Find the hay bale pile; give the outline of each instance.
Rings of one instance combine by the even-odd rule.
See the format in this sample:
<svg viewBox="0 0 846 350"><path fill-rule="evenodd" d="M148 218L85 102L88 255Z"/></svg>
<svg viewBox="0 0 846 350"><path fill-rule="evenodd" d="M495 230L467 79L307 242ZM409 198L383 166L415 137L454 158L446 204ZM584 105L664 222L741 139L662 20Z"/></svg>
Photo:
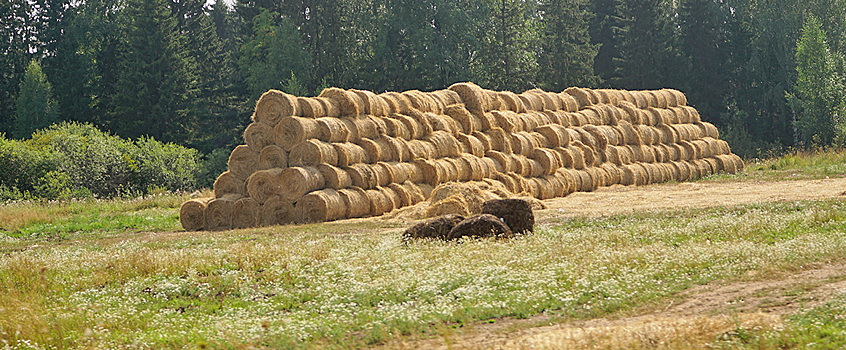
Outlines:
<svg viewBox="0 0 846 350"><path fill-rule="evenodd" d="M532 90L519 94L486 90L471 83L458 83L445 90L430 92L412 91L377 94L367 91L327 88L317 98L297 97L272 89L258 100L252 122L244 132L245 145L236 147L229 160L229 170L221 175L214 184L215 198L187 201L180 212L185 230L241 228L279 224L321 222L340 219L377 216L430 199L437 185L453 182L475 182L540 199L548 199L616 184L634 185L691 180L719 172L735 173L743 170L743 163L720 138L715 125L702 121L696 109L686 105L685 95L675 90L640 91L570 88L560 93Z"/></svg>

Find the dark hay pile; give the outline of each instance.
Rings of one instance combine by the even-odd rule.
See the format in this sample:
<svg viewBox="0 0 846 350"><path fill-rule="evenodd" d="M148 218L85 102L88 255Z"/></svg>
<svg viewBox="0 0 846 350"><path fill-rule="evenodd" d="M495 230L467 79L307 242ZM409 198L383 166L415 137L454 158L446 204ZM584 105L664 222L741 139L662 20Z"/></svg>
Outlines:
<svg viewBox="0 0 846 350"><path fill-rule="evenodd" d="M514 233L533 233L534 217L531 207L531 203L523 199L512 198L508 199L498 199L486 201L483 205L482 210L482 214L489 214L502 219Z"/></svg>
<svg viewBox="0 0 846 350"><path fill-rule="evenodd" d="M423 221L407 229L403 234L403 240L406 241L413 239L432 238L446 239L452 228L465 219L462 215L449 214Z"/></svg>
<svg viewBox="0 0 846 350"><path fill-rule="evenodd" d="M453 227L448 234L447 239L452 240L460 239L462 237L478 237L476 238L493 237L508 238L514 235L511 230L499 217L488 214L480 214L468 218L462 221Z"/></svg>

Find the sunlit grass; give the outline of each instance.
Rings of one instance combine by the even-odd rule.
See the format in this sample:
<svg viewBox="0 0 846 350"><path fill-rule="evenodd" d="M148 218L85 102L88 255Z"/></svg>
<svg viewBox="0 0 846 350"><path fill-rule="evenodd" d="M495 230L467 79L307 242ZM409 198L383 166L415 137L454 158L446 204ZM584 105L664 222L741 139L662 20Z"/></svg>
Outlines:
<svg viewBox="0 0 846 350"><path fill-rule="evenodd" d="M142 347L226 346L305 347L356 347L410 335L425 337L448 328L503 316L526 317L543 313L569 319L590 318L653 304L691 286L719 279L743 278L750 269L771 276L811 264L839 260L846 254L846 205L837 201L774 204L572 220L556 226L540 227L536 234L508 241L420 242L403 244L399 230L377 223L368 224L373 233L333 234L359 229L358 224L345 223L211 233L138 234L94 240L57 242L10 252L0 263L0 287L4 292L0 308L16 311L0 315L0 338L13 344L21 341L57 347L138 345Z"/></svg>

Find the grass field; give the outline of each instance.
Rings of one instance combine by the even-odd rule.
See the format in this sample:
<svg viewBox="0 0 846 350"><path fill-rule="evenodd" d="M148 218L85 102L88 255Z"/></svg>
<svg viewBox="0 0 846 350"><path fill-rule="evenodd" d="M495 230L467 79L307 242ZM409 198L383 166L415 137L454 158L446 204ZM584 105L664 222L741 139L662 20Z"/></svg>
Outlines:
<svg viewBox="0 0 846 350"><path fill-rule="evenodd" d="M375 220L217 232L184 233L179 226L177 212L185 195L164 194L134 200L57 203L11 203L0 207L0 345L15 348L203 348L238 348L250 346L272 348L357 348L409 339L438 337L505 317L522 318L544 315L547 323L629 314L658 307L690 287L714 281L774 278L807 268L846 260L846 202L836 199L818 201L766 203L745 206L630 214L591 219L577 218L536 227L536 234L509 240L469 240L451 243L425 241L405 244L400 239L403 223ZM846 345L846 299L837 297L824 305L787 318L785 327L738 329L698 344L678 344L670 347L765 348L834 348ZM745 175L715 177L699 181L730 181L807 179L846 176L846 154L832 151L815 154L799 154L773 160L750 161Z"/></svg>

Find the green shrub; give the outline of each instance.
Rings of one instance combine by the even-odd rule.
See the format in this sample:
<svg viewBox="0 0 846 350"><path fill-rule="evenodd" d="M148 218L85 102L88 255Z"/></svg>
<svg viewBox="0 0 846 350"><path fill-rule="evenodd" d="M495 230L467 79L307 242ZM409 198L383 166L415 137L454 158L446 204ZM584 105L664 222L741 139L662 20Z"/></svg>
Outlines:
<svg viewBox="0 0 846 350"><path fill-rule="evenodd" d="M203 158L196 177L198 182L198 187L212 188L215 180L219 175L228 170L227 162L231 152L231 149L223 148L218 148L203 157Z"/></svg>
<svg viewBox="0 0 846 350"><path fill-rule="evenodd" d="M200 166L198 151L173 144L164 144L151 138L142 138L135 142L123 139L102 131L91 125L75 123L61 123L35 132L30 140L24 141L8 140L0 133L0 199L16 199L28 196L51 199L75 198L92 196L103 197L146 194L150 191L170 190L195 190Z"/></svg>

